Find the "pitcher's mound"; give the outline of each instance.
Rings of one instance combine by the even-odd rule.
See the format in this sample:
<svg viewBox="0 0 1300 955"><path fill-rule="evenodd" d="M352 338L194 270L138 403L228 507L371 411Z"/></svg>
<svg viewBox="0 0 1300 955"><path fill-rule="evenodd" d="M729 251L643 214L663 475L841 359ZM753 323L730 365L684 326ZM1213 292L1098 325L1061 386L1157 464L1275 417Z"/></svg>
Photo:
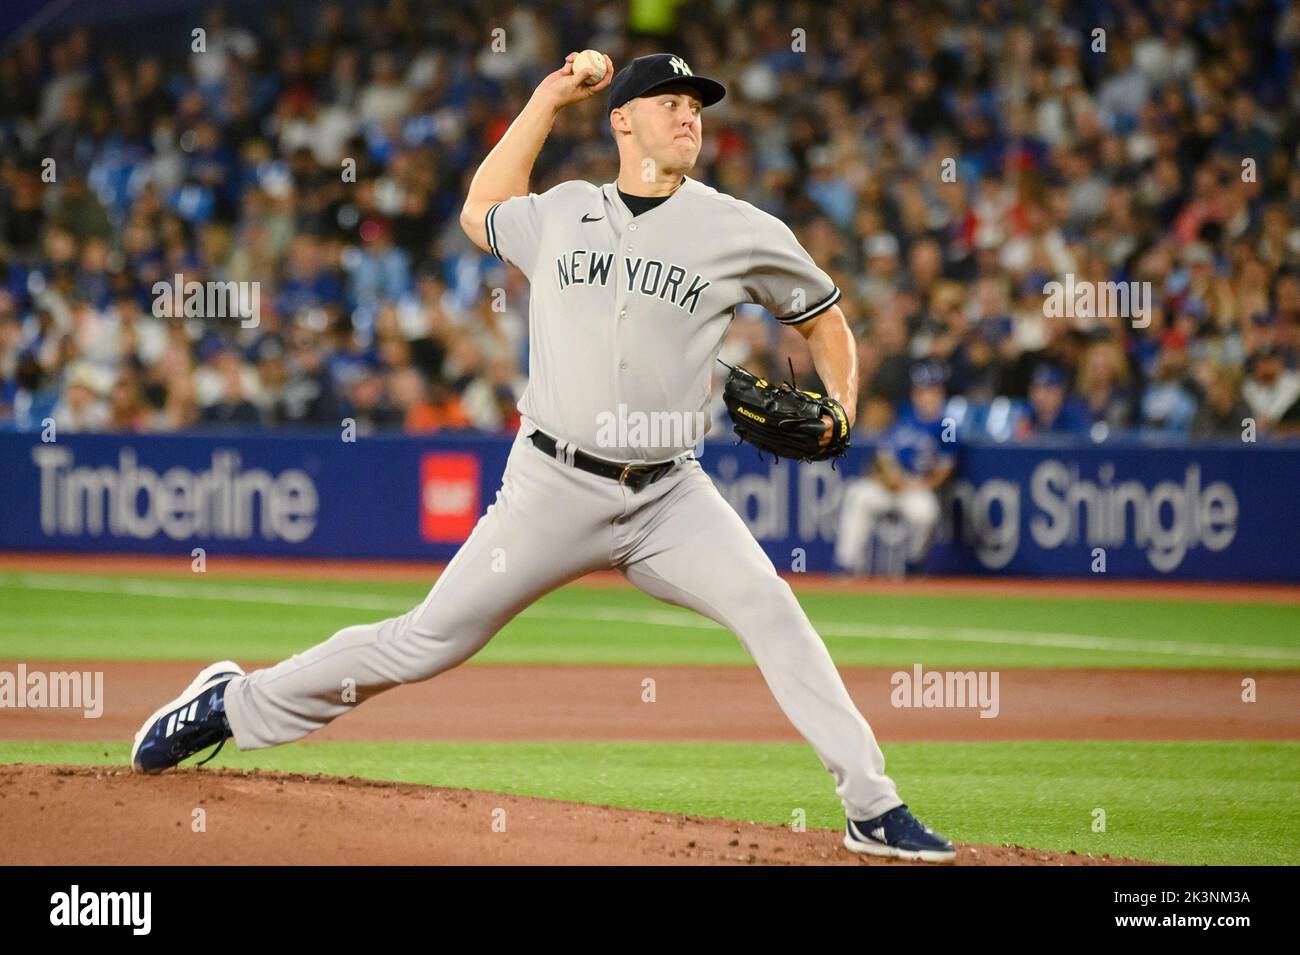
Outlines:
<svg viewBox="0 0 1300 955"><path fill-rule="evenodd" d="M337 777L252 771L181 769L150 778L134 774L124 767L0 766L0 842L6 864L135 865L250 864L301 865L511 865L548 864L663 865L734 864L819 865L912 864L860 857L843 849L839 831L816 829L795 833L787 827L631 810L504 794ZM958 865L1124 864L1124 860L1047 852L1018 846L960 845Z"/></svg>

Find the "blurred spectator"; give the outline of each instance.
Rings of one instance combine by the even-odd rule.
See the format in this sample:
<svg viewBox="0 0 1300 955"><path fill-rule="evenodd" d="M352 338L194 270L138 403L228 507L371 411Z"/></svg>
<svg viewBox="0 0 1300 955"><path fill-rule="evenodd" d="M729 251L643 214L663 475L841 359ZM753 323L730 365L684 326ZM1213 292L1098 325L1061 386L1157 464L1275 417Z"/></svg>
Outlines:
<svg viewBox="0 0 1300 955"><path fill-rule="evenodd" d="M1080 374L1079 391L1091 425L1090 432L1094 440L1103 440L1111 434L1123 434L1132 422L1133 406L1132 396L1128 389L1129 370L1127 360L1118 343L1112 340L1105 340L1092 345L1085 354Z"/></svg>
<svg viewBox="0 0 1300 955"><path fill-rule="evenodd" d="M1235 411L1217 382L1244 378L1239 396L1271 437L1294 438L1300 352L1300 16L1294 3L1046 4L1031 11L901 0L887 5L692 5L689 31L656 4L601 7L599 39L617 63L666 46L728 80L729 96L705 117L706 147L692 176L779 215L835 279L859 346L861 381L858 430L872 434L910 404L909 367L922 358L942 362L969 438L1028 440L1043 434L1167 438L1216 432ZM55 407L78 428L181 430L202 423L336 428L350 409L366 427L514 428L526 372L529 292L519 273L471 246L455 216L475 168L562 53L595 42L568 5L546 0L510 11L506 52L485 48L481 13L443 0L285 3L207 10L204 51L158 37L158 19L126 10L105 31L40 32L0 58L0 427L36 430ZM538 158L529 188L539 193L568 178L610 182L616 169L602 109L565 110ZM156 315L154 283L184 280L259 283L263 319L255 330L209 314ZM739 308L721 357L779 376L789 355L812 386L806 346L753 307ZM1094 306L1048 314L1048 282L1149 283L1153 305L1148 325ZM832 39L792 58L772 54L794 26ZM1107 25L1108 52L1093 56L1088 43L1097 23Z"/></svg>
<svg viewBox="0 0 1300 955"><path fill-rule="evenodd" d="M106 427L109 431L132 433L141 433L149 430L151 417L134 374L123 373L112 386L109 397L109 417Z"/></svg>
<svg viewBox="0 0 1300 955"><path fill-rule="evenodd" d="M405 387L410 390L404 393L402 407L407 408L403 424L407 433L428 433L448 429L466 429L473 425L459 397L439 378L426 383L421 375L410 368L404 373Z"/></svg>
<svg viewBox="0 0 1300 955"><path fill-rule="evenodd" d="M1300 396L1300 374L1284 367L1281 351L1276 346L1266 345L1256 350L1250 357L1250 371L1242 387L1242 395L1251 413L1262 427L1268 428L1277 423Z"/></svg>
<svg viewBox="0 0 1300 955"><path fill-rule="evenodd" d="M68 432L100 431L106 429L110 419L109 407L103 399L103 385L101 376L89 363L80 362L68 367L67 380L62 397L51 412L57 431Z"/></svg>
<svg viewBox="0 0 1300 955"><path fill-rule="evenodd" d="M393 403L385 390L383 379L375 372L367 371L355 378L347 388L347 399L344 410L347 417L355 423L356 436L368 436L386 430L400 430L405 424L405 411Z"/></svg>
<svg viewBox="0 0 1300 955"><path fill-rule="evenodd" d="M519 422L517 403L522 394L527 380L516 373L513 359L509 356L501 355L489 360L485 375L476 378L464 389L463 402L469 425L477 429L487 431L512 432L518 430Z"/></svg>
<svg viewBox="0 0 1300 955"><path fill-rule="evenodd" d="M215 369L217 377L216 386L219 390L215 400L202 406L200 421L206 425L231 426L256 426L261 422L257 406L249 399L244 378L246 371L232 351L224 351L219 354Z"/></svg>
<svg viewBox="0 0 1300 955"><path fill-rule="evenodd" d="M1229 369L1216 367L1212 372L1205 388L1205 398L1192 419L1189 434L1193 439L1218 440L1229 438L1241 440L1251 413L1249 408L1237 395L1235 372Z"/></svg>
<svg viewBox="0 0 1300 955"><path fill-rule="evenodd" d="M1194 391L1188 380L1188 355L1185 341L1177 333L1169 335L1157 356L1152 380L1143 397L1141 405L1142 424L1144 433L1155 436L1181 437L1186 435L1197 406Z"/></svg>
<svg viewBox="0 0 1300 955"><path fill-rule="evenodd" d="M1052 364L1042 364L1034 372L1030 382L1028 406L1025 415L1018 420L1016 433L1019 438L1047 435L1086 435L1090 430L1086 411L1078 400L1067 396L1067 376L1059 366Z"/></svg>

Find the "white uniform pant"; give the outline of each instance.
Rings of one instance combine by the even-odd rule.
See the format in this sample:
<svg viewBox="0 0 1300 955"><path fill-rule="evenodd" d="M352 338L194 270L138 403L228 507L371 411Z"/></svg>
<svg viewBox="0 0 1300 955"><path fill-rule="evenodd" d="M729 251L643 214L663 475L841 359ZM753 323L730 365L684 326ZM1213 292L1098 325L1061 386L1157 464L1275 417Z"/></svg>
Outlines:
<svg viewBox="0 0 1300 955"><path fill-rule="evenodd" d="M925 555L931 537L940 517L940 506L935 492L924 488L909 488L893 492L876 478L863 478L849 483L845 488L836 543L835 558L838 565L853 571L865 570L867 550L876 524L881 515L892 509L897 509L908 530L907 553L909 562L919 562Z"/></svg>

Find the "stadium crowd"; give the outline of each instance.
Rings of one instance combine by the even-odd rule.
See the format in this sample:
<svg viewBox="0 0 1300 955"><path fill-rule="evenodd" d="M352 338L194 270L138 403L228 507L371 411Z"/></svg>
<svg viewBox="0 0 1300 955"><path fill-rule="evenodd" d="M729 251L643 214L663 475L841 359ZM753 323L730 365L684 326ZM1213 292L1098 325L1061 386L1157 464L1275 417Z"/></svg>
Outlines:
<svg viewBox="0 0 1300 955"><path fill-rule="evenodd" d="M571 49L602 48L619 64L667 48L728 85L728 97L704 114L705 146L694 177L780 216L837 282L859 343L862 383L858 430L879 435L906 404L918 362L939 385L964 437L1021 440L1046 434L1242 440L1300 433L1300 2L897 2L485 3L362 1L206 9L199 52L189 31L140 37L140 50L101 42L91 30L32 35L0 52L0 428L139 432L223 426L337 427L349 416L361 431L512 430L527 372L527 286L521 275L470 245L456 219L470 176L536 85ZM618 163L602 107L565 110L535 167L534 191L574 178L612 182ZM755 307L740 307L720 357L779 377L789 355L801 386L819 387L802 338ZM213 309L159 318L156 282L257 282L256 325ZM1150 284L1146 313L1067 301L1063 314L1047 306L1049 282Z"/></svg>

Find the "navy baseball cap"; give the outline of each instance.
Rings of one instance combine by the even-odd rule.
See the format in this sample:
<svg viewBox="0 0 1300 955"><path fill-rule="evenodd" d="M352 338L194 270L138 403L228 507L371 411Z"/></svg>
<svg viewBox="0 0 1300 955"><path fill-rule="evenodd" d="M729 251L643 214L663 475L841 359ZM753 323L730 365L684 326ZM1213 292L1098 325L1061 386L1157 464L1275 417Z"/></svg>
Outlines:
<svg viewBox="0 0 1300 955"><path fill-rule="evenodd" d="M1042 387L1064 387L1067 383L1067 378L1063 369L1053 364L1040 364L1033 372L1031 382L1033 386Z"/></svg>
<svg viewBox="0 0 1300 955"><path fill-rule="evenodd" d="M977 330L988 343L995 345L1010 337L1013 333L1013 319L1008 316L998 316L996 317L986 317L980 320L977 326Z"/></svg>
<svg viewBox="0 0 1300 955"><path fill-rule="evenodd" d="M635 59L616 74L609 88L609 112L620 107L631 100L648 94L660 87L676 83L688 85L696 91L704 107L711 106L724 98L726 91L722 84L710 78L696 75L682 57L667 53L660 53L643 56Z"/></svg>
<svg viewBox="0 0 1300 955"><path fill-rule="evenodd" d="M912 386L918 388L922 387L943 386L946 376L944 367L938 360L926 359L917 362L911 367L909 375Z"/></svg>

